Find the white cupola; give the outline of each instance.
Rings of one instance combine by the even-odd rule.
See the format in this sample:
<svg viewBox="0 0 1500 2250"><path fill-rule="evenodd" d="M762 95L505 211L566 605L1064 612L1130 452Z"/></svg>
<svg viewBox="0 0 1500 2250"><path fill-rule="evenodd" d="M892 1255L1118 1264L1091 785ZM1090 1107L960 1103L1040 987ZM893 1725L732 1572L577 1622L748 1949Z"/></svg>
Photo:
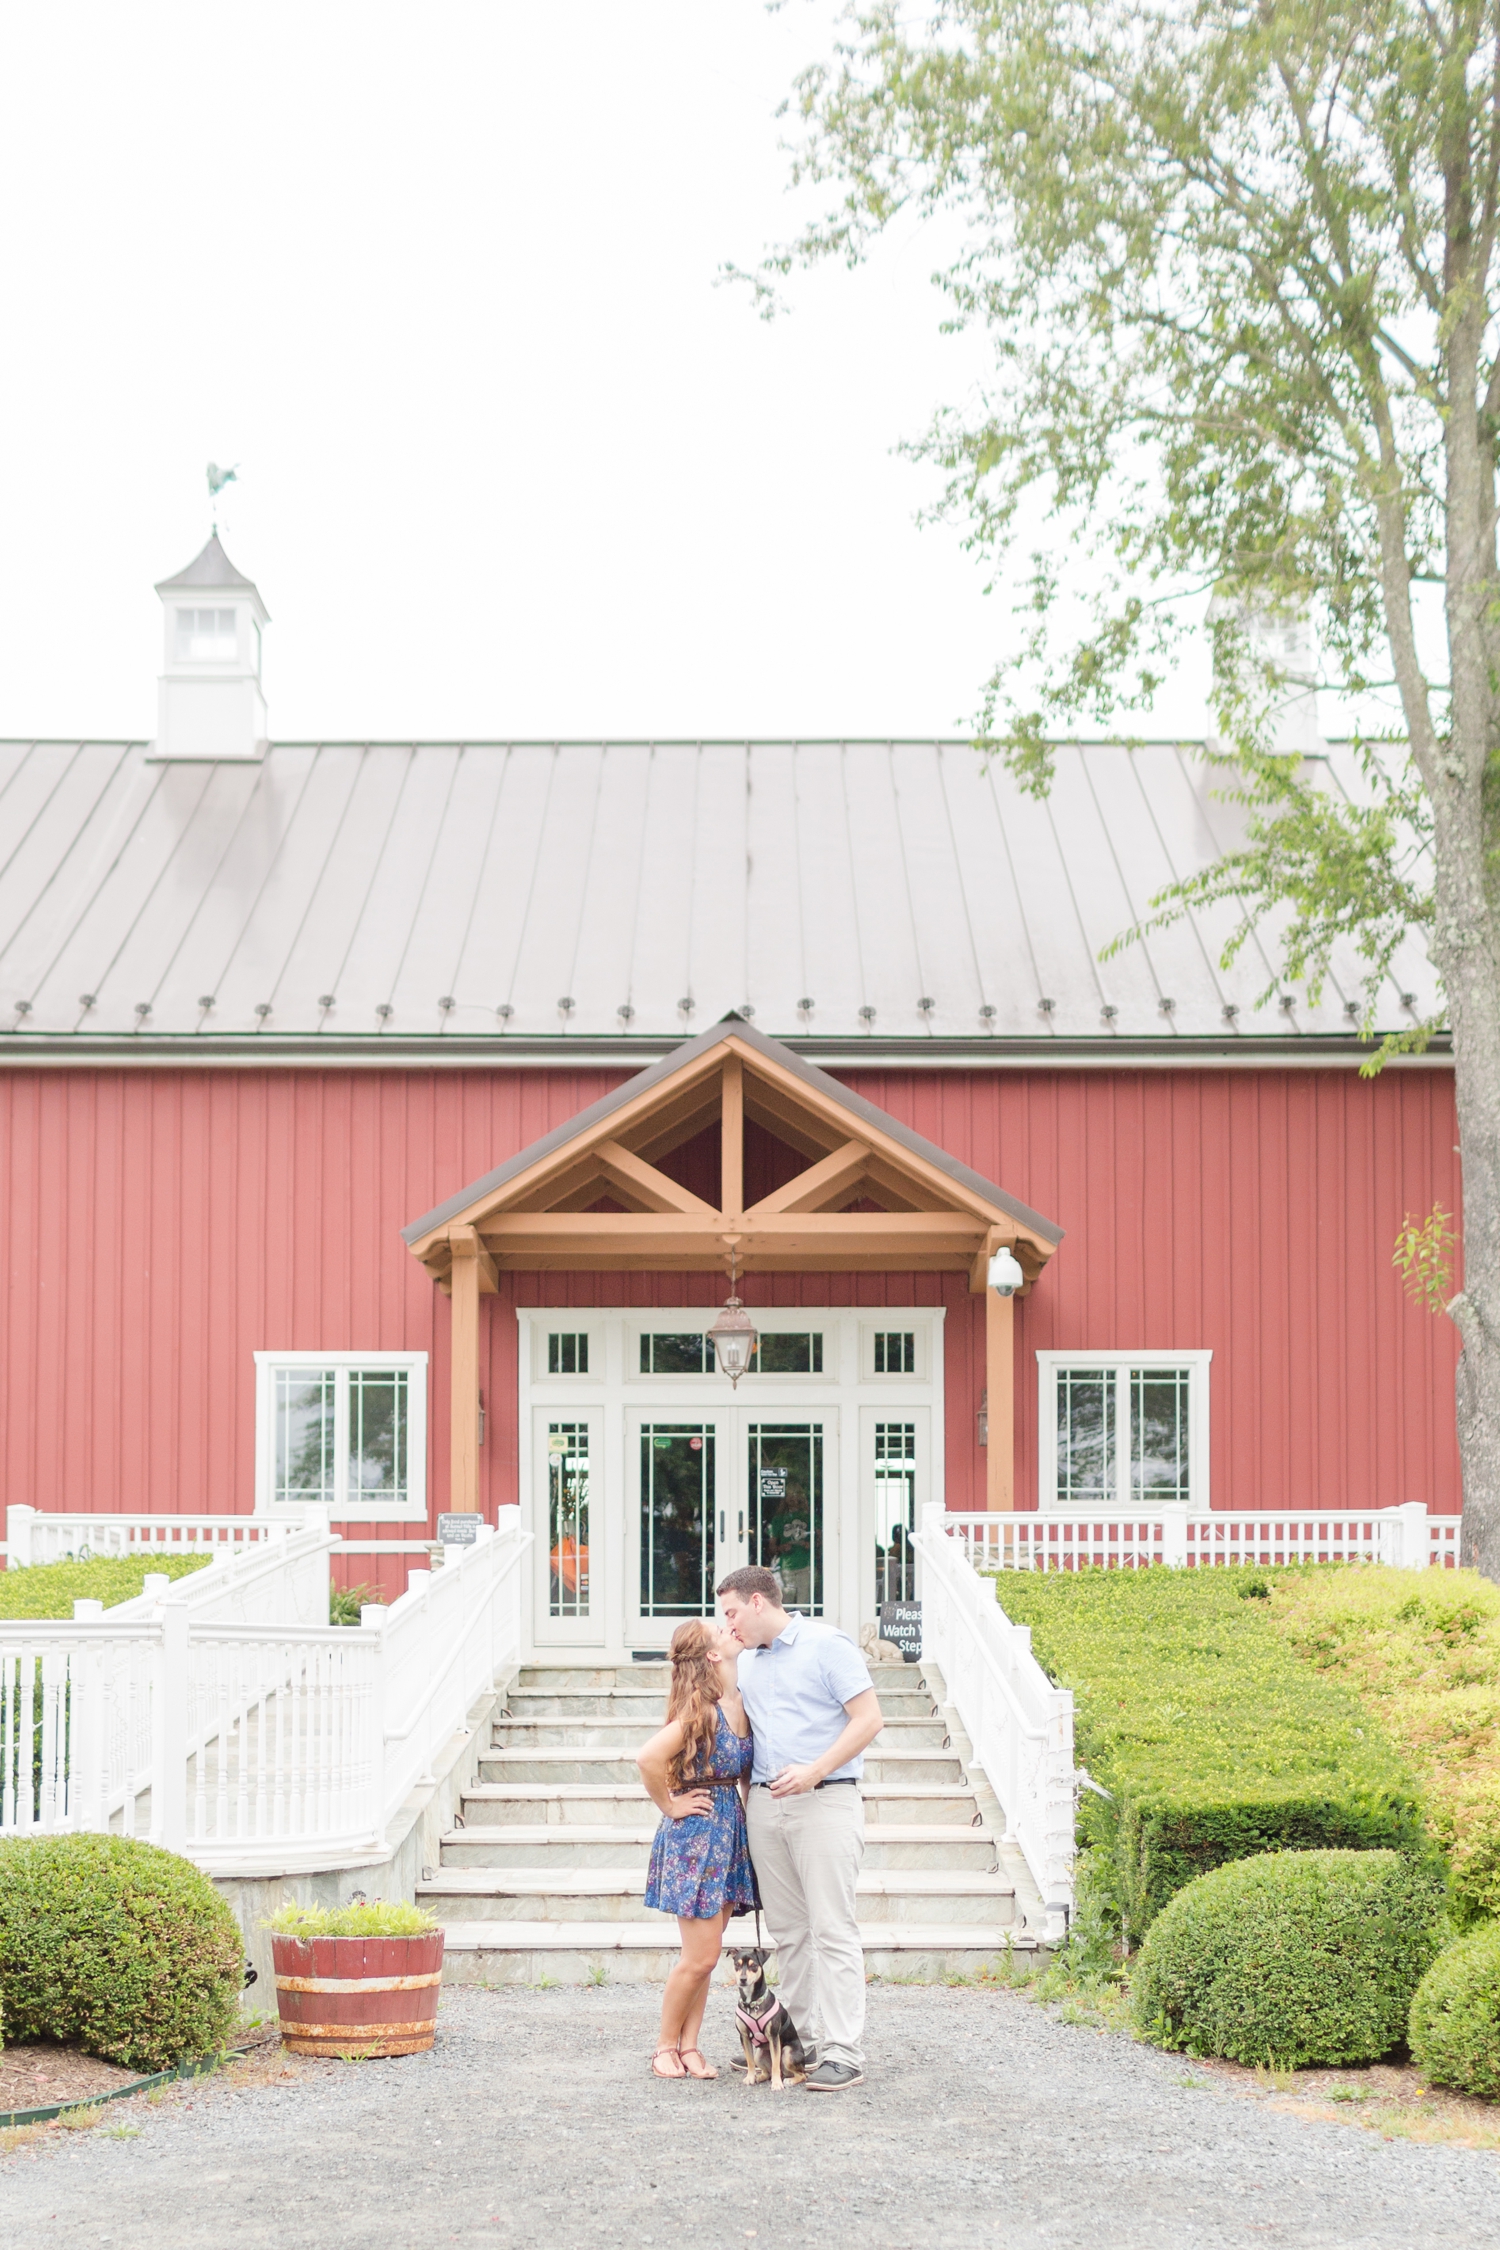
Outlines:
<svg viewBox="0 0 1500 2250"><path fill-rule="evenodd" d="M150 753L157 759L216 761L261 759L268 748L266 707L261 684L261 635L269 618L255 585L236 570L223 550L216 528L200 553L184 570L155 587L164 605L164 668L159 683L158 735Z"/></svg>

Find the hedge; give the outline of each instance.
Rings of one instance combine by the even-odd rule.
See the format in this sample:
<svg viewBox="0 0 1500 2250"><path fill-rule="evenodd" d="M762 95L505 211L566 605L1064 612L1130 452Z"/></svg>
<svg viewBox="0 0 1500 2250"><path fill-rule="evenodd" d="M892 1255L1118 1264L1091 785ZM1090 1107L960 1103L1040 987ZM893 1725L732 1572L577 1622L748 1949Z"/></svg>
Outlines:
<svg viewBox="0 0 1500 2250"><path fill-rule="evenodd" d="M206 1876L178 1856L144 1842L106 1835L78 1834L34 1839L0 1839L0 1979L7 2037L18 2040L46 2038L72 2043L128 2066L154 2071L218 2050L234 2024L243 1977L243 1943L237 1921Z"/></svg>
<svg viewBox="0 0 1500 2250"><path fill-rule="evenodd" d="M1099 1886L1115 1900L1127 1943L1138 1944L1173 1894L1215 1866L1275 1850L1331 1848L1416 1850L1425 1834L1418 1794L1409 1771L1354 1695L1299 1657L1273 1626L1264 1595L1269 1574L1244 1568L1192 1572L1162 1569L1005 1575L996 1592L1009 1617L1032 1627L1034 1652L1051 1678L1075 1693L1077 1754L1092 1780L1111 1794L1081 1793L1079 1841L1095 1851Z"/></svg>
<svg viewBox="0 0 1500 2250"><path fill-rule="evenodd" d="M99 1599L109 1608L140 1596L147 1572L163 1573L175 1579L207 1566L208 1555L149 1555L69 1561L0 1571L0 1619L71 1619L75 1599Z"/></svg>
<svg viewBox="0 0 1500 2250"><path fill-rule="evenodd" d="M1424 1798L1432 1833L1450 1861L1456 1910L1461 1922L1500 1914L1500 1588L1472 1571L1333 1570L1279 1575L1270 1587L1269 1616L1288 1644L1329 1678L1350 1690L1410 1765Z"/></svg>
<svg viewBox="0 0 1500 2250"><path fill-rule="evenodd" d="M1405 2037L1414 1994L1435 1953L1446 1891L1433 1865L1385 1851L1276 1852L1218 1868L1181 1890L1154 1922L1131 1972L1131 2010L1138 2028L1162 2046L1254 2064L1293 2068L1373 2062L1390 2053Z"/></svg>
<svg viewBox="0 0 1500 2250"><path fill-rule="evenodd" d="M1440 1955L1419 1986L1410 2009L1409 2040L1413 2060L1430 2080L1492 2101L1500 2100L1500 1926L1490 1925L1457 1942Z"/></svg>

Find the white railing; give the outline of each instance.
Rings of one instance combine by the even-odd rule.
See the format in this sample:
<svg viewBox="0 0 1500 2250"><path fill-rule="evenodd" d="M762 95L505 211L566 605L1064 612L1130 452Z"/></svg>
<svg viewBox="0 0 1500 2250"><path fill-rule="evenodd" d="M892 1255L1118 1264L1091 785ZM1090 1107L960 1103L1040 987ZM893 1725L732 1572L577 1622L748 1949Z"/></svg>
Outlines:
<svg viewBox="0 0 1500 2250"><path fill-rule="evenodd" d="M145 1835L222 1876L313 1871L382 1856L389 1823L498 1674L520 1661L523 1556L531 1541L512 1509L511 1522L467 1549L450 1549L440 1573L414 1573L407 1594L389 1610L366 1609L360 1628L327 1626L327 1559L337 1542L318 1526L165 1586L159 1581L134 1602L64 1622L0 1621L0 1833L31 1835L81 1829Z"/></svg>
<svg viewBox="0 0 1500 2250"><path fill-rule="evenodd" d="M98 1556L129 1556L149 1551L173 1554L247 1549L273 1543L303 1528L300 1514L277 1519L245 1515L111 1515L80 1512L43 1513L26 1504L12 1504L6 1510L6 1557L8 1568Z"/></svg>
<svg viewBox="0 0 1500 2250"><path fill-rule="evenodd" d="M1197 1512L1171 1505L1128 1511L1044 1511L1008 1514L941 1511L941 1529L961 1546L978 1571L1058 1571L1085 1567L1136 1568L1157 1564L1197 1568L1243 1563L1364 1562L1411 1568L1457 1566L1460 1517L1430 1515L1419 1502L1378 1511L1284 1511L1260 1514Z"/></svg>
<svg viewBox="0 0 1500 2250"><path fill-rule="evenodd" d="M1072 1907L1075 1793L1073 1696L1052 1685L1031 1652L1030 1628L1013 1624L998 1603L994 1585L975 1571L962 1540L948 1535L948 1519L941 1507L927 1506L913 1543L920 1557L924 1655L941 1667L945 1687L1005 1816L1005 1837L1019 1846L1047 1909L1049 1936L1062 1937Z"/></svg>

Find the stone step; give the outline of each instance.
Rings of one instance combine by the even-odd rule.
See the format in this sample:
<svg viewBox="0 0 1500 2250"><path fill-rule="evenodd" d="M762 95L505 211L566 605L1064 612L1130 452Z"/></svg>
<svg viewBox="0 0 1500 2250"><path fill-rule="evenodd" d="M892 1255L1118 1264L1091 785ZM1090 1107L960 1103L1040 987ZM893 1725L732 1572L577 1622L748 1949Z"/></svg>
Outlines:
<svg viewBox="0 0 1500 2250"><path fill-rule="evenodd" d="M664 1661L636 1662L624 1665L597 1665L586 1660L570 1662L560 1660L523 1666L514 1685L521 1692L606 1692L617 1688L629 1693L653 1692L664 1697L670 1679L671 1665ZM920 1666L879 1662L870 1666L872 1681L878 1692L916 1692L921 1684Z"/></svg>
<svg viewBox="0 0 1500 2250"><path fill-rule="evenodd" d="M657 1731L661 1720L646 1724L634 1716L594 1715L531 1717L508 1712L493 1723L494 1746L507 1749L617 1748L633 1753ZM942 1719L930 1716L888 1718L867 1755L878 1755L883 1748L919 1747L944 1748L948 1738Z"/></svg>
<svg viewBox="0 0 1500 2250"><path fill-rule="evenodd" d="M645 1867L522 1869L444 1867L416 1886L416 1898L437 1912L445 1924L475 1919L493 1921L544 1919L549 1922L663 1919L644 1902ZM861 1873L856 1886L856 1911L859 1921L1008 1925L1014 1917L1015 1890L1003 1877L976 1872L894 1870Z"/></svg>
<svg viewBox="0 0 1500 2250"><path fill-rule="evenodd" d="M548 1751L544 1748L492 1748L481 1753L480 1772L484 1782L517 1781L545 1783L628 1782L638 1775L634 1759L621 1750L580 1746ZM957 1755L930 1746L907 1749L884 1749L866 1754L865 1773L870 1782L903 1781L931 1785L946 1784L952 1791L964 1787L963 1769Z"/></svg>
<svg viewBox="0 0 1500 2250"><path fill-rule="evenodd" d="M670 1927L658 1916L651 1922L570 1923L457 1921L445 1924L445 1983L513 1984L662 1983L679 1958L675 1935L663 1943ZM970 1926L863 1922L860 1931L867 1977L936 1983L951 1977L991 1975L1004 1967L1008 1953L1029 1965L1041 1948L1035 1935L999 1924ZM721 2021L717 2006L710 2018L710 2040L733 2046L732 2022L726 2011ZM724 1952L753 1941L753 1923L740 1920L726 1930ZM727 1962L715 1973L715 1986L732 1986L732 1972Z"/></svg>
<svg viewBox="0 0 1500 2250"><path fill-rule="evenodd" d="M511 1688L503 1717L529 1721L556 1718L572 1724L585 1717L615 1717L639 1719L650 1732L663 1722L666 1696L653 1692L639 1693L628 1687L566 1691ZM915 1691L881 1687L877 1690L883 1713L890 1719L932 1719L937 1715L931 1696L919 1689Z"/></svg>
<svg viewBox="0 0 1500 2250"><path fill-rule="evenodd" d="M464 1793L463 1812L467 1826L543 1823L564 1825L576 1822L633 1826L649 1814L649 1798L637 1778L632 1784L603 1782L561 1783L514 1780L480 1783ZM967 1786L866 1783L863 1788L867 1837L883 1822L903 1824L927 1822L966 1827L978 1818L977 1800Z"/></svg>
<svg viewBox="0 0 1500 2250"><path fill-rule="evenodd" d="M449 1831L441 1839L442 1865L460 1868L488 1867L524 1869L536 1873L552 1867L646 1868L656 1826L573 1822L544 1825L478 1823ZM892 1825L867 1827L863 1864L868 1871L904 1868L936 1871L997 1873L997 1840L989 1830L951 1825Z"/></svg>

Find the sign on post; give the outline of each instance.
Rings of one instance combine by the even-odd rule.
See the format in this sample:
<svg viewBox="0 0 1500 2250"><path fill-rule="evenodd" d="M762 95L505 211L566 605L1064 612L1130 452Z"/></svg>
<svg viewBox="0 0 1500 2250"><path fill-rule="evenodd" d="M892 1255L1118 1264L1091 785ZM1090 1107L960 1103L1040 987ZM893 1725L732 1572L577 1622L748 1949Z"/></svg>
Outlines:
<svg viewBox="0 0 1500 2250"><path fill-rule="evenodd" d="M920 1602L888 1602L880 1605L878 1610L880 1638L897 1646L908 1664L919 1662L922 1651L922 1606Z"/></svg>
<svg viewBox="0 0 1500 2250"><path fill-rule="evenodd" d="M464 1546L477 1544L477 1531L484 1518L477 1512L457 1512L439 1514L437 1532L439 1542L445 1546Z"/></svg>

